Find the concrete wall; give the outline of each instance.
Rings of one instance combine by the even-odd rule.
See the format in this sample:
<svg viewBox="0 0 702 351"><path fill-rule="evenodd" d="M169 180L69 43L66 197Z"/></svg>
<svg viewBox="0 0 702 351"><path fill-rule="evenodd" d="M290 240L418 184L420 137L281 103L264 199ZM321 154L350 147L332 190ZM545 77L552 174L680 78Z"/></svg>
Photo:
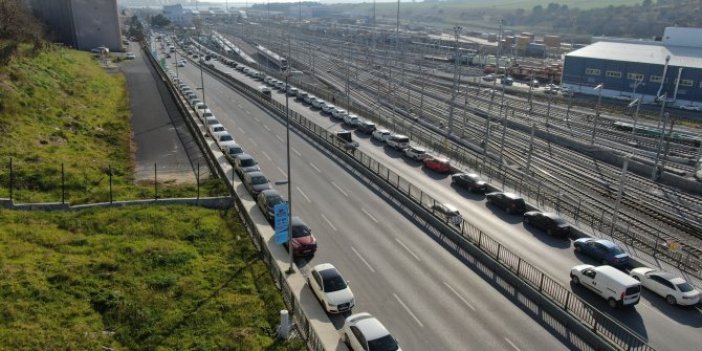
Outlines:
<svg viewBox="0 0 702 351"><path fill-rule="evenodd" d="M30 5L34 14L46 24L48 30L56 34L55 40L80 50L87 50L104 45L112 51L122 51L121 38L117 5L117 0L29 0Z"/></svg>
<svg viewBox="0 0 702 351"><path fill-rule="evenodd" d="M121 37L118 17L117 0L71 0L72 6L73 22L74 22L77 41L77 48L81 50L88 50L100 46L106 46L112 51L122 51Z"/></svg>

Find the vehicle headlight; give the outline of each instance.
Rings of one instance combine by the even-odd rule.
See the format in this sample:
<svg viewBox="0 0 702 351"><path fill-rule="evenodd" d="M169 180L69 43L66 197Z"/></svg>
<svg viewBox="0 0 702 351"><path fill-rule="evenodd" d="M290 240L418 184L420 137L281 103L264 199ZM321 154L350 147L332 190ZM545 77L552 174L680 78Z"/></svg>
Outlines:
<svg viewBox="0 0 702 351"><path fill-rule="evenodd" d="M329 302L325 303L328 305L326 306L332 307L336 307L336 305Z"/></svg>

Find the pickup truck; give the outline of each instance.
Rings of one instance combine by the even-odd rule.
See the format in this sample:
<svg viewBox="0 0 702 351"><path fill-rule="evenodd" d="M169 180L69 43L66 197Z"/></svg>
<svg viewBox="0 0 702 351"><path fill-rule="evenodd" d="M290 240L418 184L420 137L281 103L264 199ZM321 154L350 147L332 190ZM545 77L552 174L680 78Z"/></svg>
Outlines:
<svg viewBox="0 0 702 351"><path fill-rule="evenodd" d="M338 131L334 134L343 142L343 145L344 149L348 151L351 150L355 150L359 146L358 142L357 142L352 139L352 135L351 131Z"/></svg>

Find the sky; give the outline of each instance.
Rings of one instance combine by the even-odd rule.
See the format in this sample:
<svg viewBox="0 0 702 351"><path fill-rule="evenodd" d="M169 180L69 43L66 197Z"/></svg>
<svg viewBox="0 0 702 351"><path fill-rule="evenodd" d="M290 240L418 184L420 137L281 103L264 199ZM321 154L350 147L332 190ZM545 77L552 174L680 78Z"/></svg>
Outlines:
<svg viewBox="0 0 702 351"><path fill-rule="evenodd" d="M371 3L374 1L372 0L310 0L313 1L323 3L360 3L364 2ZM270 3L298 3L300 0L269 0ZM231 4L236 4L240 3L242 4L246 2L245 0L229 0L228 2ZM266 3L266 0L249 0L248 2L249 4L258 3ZM224 3L228 0L202 0L202 2L213 2ZM387 2L392 2L396 4L397 0L376 0L376 3ZM410 2L413 0L399 0L402 2ZM418 3L421 0L417 0Z"/></svg>

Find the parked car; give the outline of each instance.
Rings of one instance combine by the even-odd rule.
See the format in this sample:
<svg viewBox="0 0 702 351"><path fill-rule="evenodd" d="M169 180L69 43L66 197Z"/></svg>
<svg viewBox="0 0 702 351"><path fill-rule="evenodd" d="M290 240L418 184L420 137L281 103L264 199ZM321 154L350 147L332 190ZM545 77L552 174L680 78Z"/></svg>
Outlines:
<svg viewBox="0 0 702 351"><path fill-rule="evenodd" d="M132 52L127 52L125 56L127 58L125 59L131 60L135 59L135 54Z"/></svg>
<svg viewBox="0 0 702 351"><path fill-rule="evenodd" d="M314 97L314 99L312 98L310 98L310 102L312 106L312 107L316 108L321 109L326 105L326 102L321 99Z"/></svg>
<svg viewBox="0 0 702 351"><path fill-rule="evenodd" d="M293 96L293 97L297 96L299 89L294 87L289 86L287 90L287 95L289 96Z"/></svg>
<svg viewBox="0 0 702 351"><path fill-rule="evenodd" d="M433 213L440 218L446 222L450 223L454 225L459 225L462 221L462 217L458 209L453 206L453 205L441 203L434 203L431 208Z"/></svg>
<svg viewBox="0 0 702 351"><path fill-rule="evenodd" d="M336 119L342 119L342 120L348 115L348 111L347 111L344 109L337 107L333 109L332 108L331 113L332 117Z"/></svg>
<svg viewBox="0 0 702 351"><path fill-rule="evenodd" d="M271 95L271 89L269 87L265 86L261 86L260 88L259 86L259 91L263 94L270 97Z"/></svg>
<svg viewBox="0 0 702 351"><path fill-rule="evenodd" d="M488 204L494 205L500 208L506 212L510 214L523 214L526 209L526 204L523 198L516 194L507 192L494 192L486 194L486 199Z"/></svg>
<svg viewBox="0 0 702 351"><path fill-rule="evenodd" d="M225 150L225 146L230 145L235 143L234 137L227 132L223 132L225 133L218 134L216 140L218 145L221 150Z"/></svg>
<svg viewBox="0 0 702 351"><path fill-rule="evenodd" d="M623 249L611 241L605 239L581 238L574 241L574 251L577 253L581 253L591 257L596 261L619 268L623 268L629 263L630 257Z"/></svg>
<svg viewBox="0 0 702 351"><path fill-rule="evenodd" d="M401 150L409 147L410 145L410 140L408 136L400 134L393 134L386 141L387 145L397 150Z"/></svg>
<svg viewBox="0 0 702 351"><path fill-rule="evenodd" d="M342 331L342 340L350 350L355 351L383 350L386 351L402 351L396 339L390 333L380 321L368 313L365 312L352 315L346 318Z"/></svg>
<svg viewBox="0 0 702 351"><path fill-rule="evenodd" d="M328 313L339 313L350 312L355 304L354 296L347 282L333 265L328 263L315 265L310 271L307 277L307 282L314 294Z"/></svg>
<svg viewBox="0 0 702 351"><path fill-rule="evenodd" d="M243 179L243 174L249 172L260 171L260 167L258 165L257 161L249 154L244 153L236 156L234 160L234 167L238 175Z"/></svg>
<svg viewBox="0 0 702 351"><path fill-rule="evenodd" d="M298 91L297 99L300 99L302 101L307 101L309 99L309 95L308 93L304 91L300 91L299 93Z"/></svg>
<svg viewBox="0 0 702 351"><path fill-rule="evenodd" d="M373 123L369 121L365 120L360 120L357 124L357 128L356 130L362 133L367 134L372 134L376 129L376 125Z"/></svg>
<svg viewBox="0 0 702 351"><path fill-rule="evenodd" d="M276 205L280 203L285 202L280 194L274 189L267 189L260 192L257 197L257 204L259 208L262 212L268 221L273 221L275 216L274 209Z"/></svg>
<svg viewBox="0 0 702 351"><path fill-rule="evenodd" d="M569 237L570 233L570 225L561 217L558 214L550 212L533 211L524 212L523 221L525 224L529 224L544 231L551 236Z"/></svg>
<svg viewBox="0 0 702 351"><path fill-rule="evenodd" d="M233 161L237 155L243 154L244 152L243 148L239 145L235 143L231 143L224 146L223 150L224 154L233 162Z"/></svg>
<svg viewBox="0 0 702 351"><path fill-rule="evenodd" d="M258 171L244 173L242 181L246 189L255 197L262 191L264 190L273 189L269 181L262 172Z"/></svg>
<svg viewBox="0 0 702 351"><path fill-rule="evenodd" d="M356 127L358 124L360 119L359 119L358 115L352 113L350 114L346 114L343 118L344 123L349 126L352 127Z"/></svg>
<svg viewBox="0 0 702 351"><path fill-rule="evenodd" d="M473 192L485 192L487 188L487 183L480 178L477 174L471 173L459 173L452 175L451 180L452 184L470 191Z"/></svg>
<svg viewBox="0 0 702 351"><path fill-rule="evenodd" d="M421 161L427 158L431 157L431 155L423 148L418 147L414 146L409 146L409 147L403 150L404 155L407 157L416 161Z"/></svg>
<svg viewBox="0 0 702 351"><path fill-rule="evenodd" d="M392 135L392 134L393 133L386 129L377 129L372 132L372 138L378 141L382 142L386 142L388 138Z"/></svg>
<svg viewBox="0 0 702 351"><path fill-rule="evenodd" d="M288 250L292 249L293 256L312 256L316 252L317 246L317 242L310 228L303 222L301 218L294 216L292 219L292 239L290 245L285 245Z"/></svg>
<svg viewBox="0 0 702 351"><path fill-rule="evenodd" d="M633 278L611 266L605 265L597 267L585 264L573 267L570 274L571 280L574 284L580 284L596 293L608 301L608 305L613 308L627 306L635 306L640 300L641 283Z"/></svg>
<svg viewBox="0 0 702 351"><path fill-rule="evenodd" d="M492 82L490 81L495 81L495 79L496 79L494 74L489 74L484 76L481 78L485 81Z"/></svg>
<svg viewBox="0 0 702 351"><path fill-rule="evenodd" d="M437 157L432 157L425 158L422 162L424 166L438 173L449 173L451 170L450 162L447 158Z"/></svg>
<svg viewBox="0 0 702 351"><path fill-rule="evenodd" d="M327 103L321 106L321 108L323 113L331 114L332 110L336 108L337 107L332 104L329 104Z"/></svg>
<svg viewBox="0 0 702 351"><path fill-rule="evenodd" d="M210 131L213 135L214 136L218 135L218 133L227 132L226 128L221 124L216 124L214 125L208 126L208 127Z"/></svg>
<svg viewBox="0 0 702 351"><path fill-rule="evenodd" d="M701 294L699 290L683 279L683 278L668 272L658 270L646 267L639 267L631 270L630 275L641 283L647 289L665 298L668 303L672 305L676 305L689 306L699 304Z"/></svg>

